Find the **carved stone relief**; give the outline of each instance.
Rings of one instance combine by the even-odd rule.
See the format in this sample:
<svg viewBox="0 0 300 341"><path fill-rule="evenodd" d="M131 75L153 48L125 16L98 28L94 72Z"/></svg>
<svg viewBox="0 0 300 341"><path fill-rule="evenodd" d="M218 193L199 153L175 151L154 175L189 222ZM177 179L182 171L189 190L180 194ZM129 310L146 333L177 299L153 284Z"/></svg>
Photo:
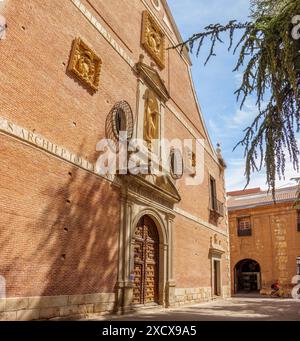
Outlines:
<svg viewBox="0 0 300 341"><path fill-rule="evenodd" d="M68 71L74 75L87 86L93 91L97 91L99 87L100 78L100 74L102 62L101 58L97 56L95 52L83 42L81 38L76 38L74 41L68 68Z"/></svg>
<svg viewBox="0 0 300 341"><path fill-rule="evenodd" d="M153 91L147 89L144 96L145 98L145 102L144 125L144 140L146 141L149 150L152 150L152 144L153 140L155 140L159 138L159 131L160 107L157 99Z"/></svg>
<svg viewBox="0 0 300 341"><path fill-rule="evenodd" d="M162 70L165 66L165 36L161 29L152 16L146 11L144 11L143 14L142 37L142 45Z"/></svg>

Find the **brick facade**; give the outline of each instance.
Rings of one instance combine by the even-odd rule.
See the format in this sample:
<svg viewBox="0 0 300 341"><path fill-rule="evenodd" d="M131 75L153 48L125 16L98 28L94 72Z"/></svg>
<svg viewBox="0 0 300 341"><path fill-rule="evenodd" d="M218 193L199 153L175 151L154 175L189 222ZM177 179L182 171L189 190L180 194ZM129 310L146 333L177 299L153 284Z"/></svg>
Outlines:
<svg viewBox="0 0 300 341"><path fill-rule="evenodd" d="M162 1L161 11L157 11L150 0L101 0L63 1L5 0L0 8L8 23L6 38L0 42L0 117L9 121L7 128L0 131L0 179L0 215L0 274L6 281L6 299L0 300L0 319L35 319L80 314L85 310L89 313L113 311L130 302L130 295L124 292L131 286L122 268L130 264L130 253L122 243L130 225L142 211L152 212L157 224L166 225L165 242L168 248L165 252L168 260L160 269L169 293L160 292L161 303L167 306L210 299L213 294L213 274L211 258L214 239L220 246L222 296L228 295L230 285L229 268L229 252L227 216L211 220L209 176L213 176L216 181L217 199L225 203L224 170L209 140L196 99L190 74L190 62L186 53L181 55L178 50L166 50L165 69L160 69L141 45L142 12L147 10L156 20L166 36L166 47L179 43L180 37L166 3ZM125 183L96 174L82 166L83 159L94 165L99 155L96 149L97 142L106 136L106 117L115 103L124 100L130 104L137 123L139 115L139 77L134 70L141 54L145 55L142 62L156 69L171 98L166 102L162 124L165 138L193 139L200 138L205 139L204 181L198 186L186 186L184 178L177 181L175 185L181 198L180 202L166 208L140 194L134 198L135 204L130 207L129 194L124 194ZM73 40L80 36L102 60L99 90L93 94L67 71ZM81 159L62 157L64 152L55 145L72 152ZM10 123L22 128L18 136L10 131ZM33 135L24 136L24 131L41 136L33 142ZM132 220L124 224L130 208ZM18 303L12 308L9 302L12 298ZM95 28L94 19L102 25ZM51 147L44 141L51 141Z"/></svg>
<svg viewBox="0 0 300 341"><path fill-rule="evenodd" d="M262 294L270 294L271 286L277 279L287 295L289 295L292 287L292 279L297 273L296 259L300 256L300 233L297 224L297 210L293 207L296 196L296 188L292 187L276 191L276 203L273 202L271 195L257 188L255 193L231 193L228 201L230 234L232 289L233 292L238 290L236 267L239 262L245 259L249 259L253 260L259 264L261 273L260 278L260 289ZM238 221L243 217L248 217L252 232L247 235L239 235L238 228Z"/></svg>

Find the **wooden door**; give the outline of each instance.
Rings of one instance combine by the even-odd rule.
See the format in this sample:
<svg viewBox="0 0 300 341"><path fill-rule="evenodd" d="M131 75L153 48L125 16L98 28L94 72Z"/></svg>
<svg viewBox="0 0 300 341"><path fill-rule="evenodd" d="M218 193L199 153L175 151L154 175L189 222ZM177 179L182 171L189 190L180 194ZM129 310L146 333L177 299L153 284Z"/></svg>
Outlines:
<svg viewBox="0 0 300 341"><path fill-rule="evenodd" d="M159 239L157 229L155 224L147 215L140 220L134 234L134 281L133 300L133 304L141 304L158 303L158 285L159 281L158 277L159 271L159 264L158 260L159 252Z"/></svg>
<svg viewBox="0 0 300 341"><path fill-rule="evenodd" d="M220 261L215 260L213 261L214 265L214 295L216 296L220 296L221 294L221 280L220 265Z"/></svg>

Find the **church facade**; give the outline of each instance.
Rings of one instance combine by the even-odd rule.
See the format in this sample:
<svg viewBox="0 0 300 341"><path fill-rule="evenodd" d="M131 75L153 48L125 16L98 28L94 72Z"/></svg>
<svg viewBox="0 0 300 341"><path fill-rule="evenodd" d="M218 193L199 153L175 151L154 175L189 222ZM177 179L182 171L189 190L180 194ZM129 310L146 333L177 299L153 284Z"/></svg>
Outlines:
<svg viewBox="0 0 300 341"><path fill-rule="evenodd" d="M0 319L15 320L43 319L93 313L120 313L149 306L173 307L230 295L229 241L224 180L225 165L219 148L215 150L209 138L193 86L190 58L187 49L175 48L182 40L166 0L100 0L73 0L36 2L32 0L4 0L0 5L0 13L8 23L4 39L0 39L0 140L0 171L1 177L0 196L1 224L0 241Z"/></svg>

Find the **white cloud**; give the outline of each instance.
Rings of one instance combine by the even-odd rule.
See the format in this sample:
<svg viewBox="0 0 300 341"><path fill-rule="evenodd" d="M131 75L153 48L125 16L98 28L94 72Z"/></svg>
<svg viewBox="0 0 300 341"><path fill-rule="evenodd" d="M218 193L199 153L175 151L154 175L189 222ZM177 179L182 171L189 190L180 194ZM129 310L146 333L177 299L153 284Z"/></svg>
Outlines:
<svg viewBox="0 0 300 341"><path fill-rule="evenodd" d="M242 109L238 108L235 113L233 117L227 116L225 121L226 127L226 128L231 129L238 129L240 130L246 128L246 126L252 123L254 119L258 114L258 109L256 105L255 104L253 99L247 99Z"/></svg>
<svg viewBox="0 0 300 341"><path fill-rule="evenodd" d="M235 137L240 136L241 132L250 125L258 114L258 109L255 104L254 99L247 99L242 109L238 107L233 115L226 113L226 115L220 115L219 120L211 119L208 120L208 125L212 133L222 139L228 139L232 141Z"/></svg>
<svg viewBox="0 0 300 341"><path fill-rule="evenodd" d="M241 86L243 79L243 73L239 72L236 72L234 75L234 80L236 88L239 88Z"/></svg>

